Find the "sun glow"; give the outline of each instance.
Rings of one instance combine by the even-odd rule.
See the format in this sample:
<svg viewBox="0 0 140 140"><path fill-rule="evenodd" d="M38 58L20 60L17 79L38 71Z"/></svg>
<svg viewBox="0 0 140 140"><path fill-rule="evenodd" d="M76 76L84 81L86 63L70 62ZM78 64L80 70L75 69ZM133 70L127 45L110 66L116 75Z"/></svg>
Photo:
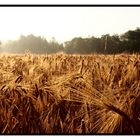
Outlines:
<svg viewBox="0 0 140 140"><path fill-rule="evenodd" d="M130 29L134 29L140 26L140 19L138 18L140 13L140 7L2 7L0 10L0 40L17 39L21 34L24 35L33 34L38 36L42 36L49 40L53 37L55 37L57 41L62 42L72 39L72 38L82 36L82 37L95 36L100 36L107 33L112 34L120 34L125 32Z"/></svg>

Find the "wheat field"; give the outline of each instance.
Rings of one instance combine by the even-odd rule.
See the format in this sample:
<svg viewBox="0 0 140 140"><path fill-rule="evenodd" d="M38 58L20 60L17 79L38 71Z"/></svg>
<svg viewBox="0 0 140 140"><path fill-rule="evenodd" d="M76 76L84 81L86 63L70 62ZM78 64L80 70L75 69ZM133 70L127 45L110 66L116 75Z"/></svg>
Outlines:
<svg viewBox="0 0 140 140"><path fill-rule="evenodd" d="M137 54L130 55L126 54L114 55L101 55L97 54L89 55L68 55L59 53L61 54L43 55L39 55L27 54L19 55L1 54L0 57L0 134L99 134L103 133L112 134L133 134L140 133L140 56Z"/></svg>

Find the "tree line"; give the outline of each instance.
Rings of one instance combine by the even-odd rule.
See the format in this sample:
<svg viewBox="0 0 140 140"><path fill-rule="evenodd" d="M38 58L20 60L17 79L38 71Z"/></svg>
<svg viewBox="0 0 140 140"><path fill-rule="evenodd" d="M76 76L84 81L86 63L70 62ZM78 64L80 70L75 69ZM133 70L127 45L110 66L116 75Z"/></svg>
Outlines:
<svg viewBox="0 0 140 140"><path fill-rule="evenodd" d="M39 54L46 53L57 53L58 51L62 51L63 49L63 44L59 44L55 39L56 38L52 38L52 39L49 43L45 38L38 36L39 37L32 35L34 34L31 34L27 36L21 35L19 39L17 40L11 40L6 43L2 45L1 44L1 49L3 52L14 53L27 53L27 52Z"/></svg>
<svg viewBox="0 0 140 140"><path fill-rule="evenodd" d="M27 36L21 35L19 39L17 40L11 40L4 44L2 43L0 43L1 47L1 51L12 53L23 53L27 52L41 54L46 54L61 52L63 51L64 53L71 54L89 54L94 53L105 54L109 54L128 53L139 53L140 51L140 28L136 28L135 30L130 30L125 33L120 35L116 34L111 36L112 35L107 34L100 37L95 37L93 36L88 38L76 37L71 40L64 43L59 43L54 39L56 38L52 38L52 40L48 42L45 38L38 36L36 36L32 34Z"/></svg>

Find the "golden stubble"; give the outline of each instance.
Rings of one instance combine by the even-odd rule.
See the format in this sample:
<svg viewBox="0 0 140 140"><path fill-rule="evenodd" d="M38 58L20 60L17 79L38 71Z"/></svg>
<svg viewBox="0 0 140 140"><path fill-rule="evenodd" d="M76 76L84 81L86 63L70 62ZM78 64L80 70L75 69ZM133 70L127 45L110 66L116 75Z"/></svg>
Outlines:
<svg viewBox="0 0 140 140"><path fill-rule="evenodd" d="M104 133L129 134L134 133L139 133L140 119L139 103L140 97L140 56L137 54L130 55L126 54L116 55L99 55L95 54L91 55L68 55L64 54L42 55L24 54L26 55L12 55L6 54L0 56L0 125L0 133L7 134L22 134L26 133L31 134L75 134L82 133L87 134Z"/></svg>

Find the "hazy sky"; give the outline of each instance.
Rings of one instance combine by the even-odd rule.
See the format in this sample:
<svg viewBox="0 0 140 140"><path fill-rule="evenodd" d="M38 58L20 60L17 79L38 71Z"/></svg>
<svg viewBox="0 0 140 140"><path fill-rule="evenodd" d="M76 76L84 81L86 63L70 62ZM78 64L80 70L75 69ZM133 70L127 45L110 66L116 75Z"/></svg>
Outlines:
<svg viewBox="0 0 140 140"><path fill-rule="evenodd" d="M0 7L0 40L14 39L18 38L21 34L26 35L33 33L34 35L46 37L47 41L53 37L55 37L57 41L61 42L69 40L75 37L83 36L81 37L95 36L100 37L101 35L109 33L110 35L123 33L131 29L136 29L136 27L140 27L140 7Z"/></svg>

